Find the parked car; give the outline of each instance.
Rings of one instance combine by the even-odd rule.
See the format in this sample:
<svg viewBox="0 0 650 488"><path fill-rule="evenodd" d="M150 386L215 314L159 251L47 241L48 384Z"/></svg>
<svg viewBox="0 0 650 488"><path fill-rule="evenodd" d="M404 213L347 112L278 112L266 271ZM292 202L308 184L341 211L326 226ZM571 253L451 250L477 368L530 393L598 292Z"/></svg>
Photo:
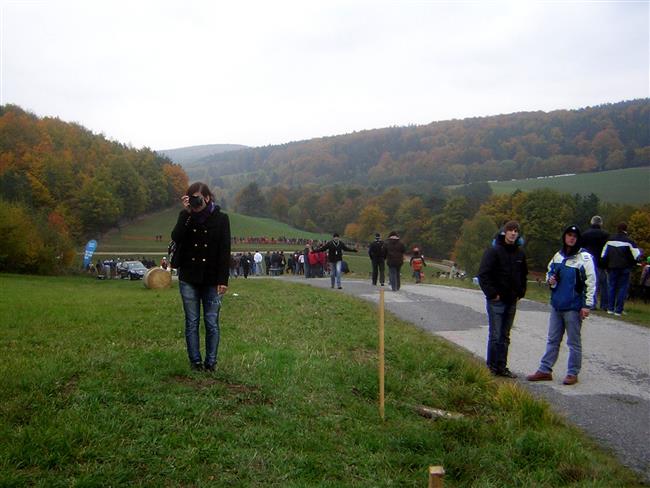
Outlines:
<svg viewBox="0 0 650 488"><path fill-rule="evenodd" d="M120 277L120 278L134 280L143 279L145 272L146 274L147 269L141 261L125 261L118 264L117 271Z"/></svg>

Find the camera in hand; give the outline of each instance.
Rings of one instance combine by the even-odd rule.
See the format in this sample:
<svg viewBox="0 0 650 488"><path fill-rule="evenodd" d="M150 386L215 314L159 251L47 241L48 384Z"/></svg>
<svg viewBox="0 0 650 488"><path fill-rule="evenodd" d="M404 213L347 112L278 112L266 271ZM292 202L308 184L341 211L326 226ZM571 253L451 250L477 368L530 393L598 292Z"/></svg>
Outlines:
<svg viewBox="0 0 650 488"><path fill-rule="evenodd" d="M189 203L192 208L199 208L203 205L204 201L203 197L199 195L197 196L193 195L189 197Z"/></svg>

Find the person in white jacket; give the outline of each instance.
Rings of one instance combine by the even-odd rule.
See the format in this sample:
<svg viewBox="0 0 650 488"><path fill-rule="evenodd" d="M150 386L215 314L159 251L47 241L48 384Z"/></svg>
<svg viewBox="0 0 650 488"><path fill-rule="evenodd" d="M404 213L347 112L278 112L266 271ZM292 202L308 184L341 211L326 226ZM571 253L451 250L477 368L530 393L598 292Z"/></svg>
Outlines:
<svg viewBox="0 0 650 488"><path fill-rule="evenodd" d="M258 276L262 274L262 264L263 258L262 254L258 251L256 251L253 257L254 265L254 271L255 275L259 275Z"/></svg>

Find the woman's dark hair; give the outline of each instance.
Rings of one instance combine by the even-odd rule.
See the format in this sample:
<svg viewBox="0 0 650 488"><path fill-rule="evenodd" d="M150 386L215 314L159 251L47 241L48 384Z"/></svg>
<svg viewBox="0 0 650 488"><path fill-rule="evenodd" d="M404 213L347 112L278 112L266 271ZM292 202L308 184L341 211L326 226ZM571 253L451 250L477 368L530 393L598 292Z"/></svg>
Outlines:
<svg viewBox="0 0 650 488"><path fill-rule="evenodd" d="M186 196L191 196L198 191L205 197L209 197L211 201L214 201L214 196L207 185L202 182L195 182L189 186L186 192Z"/></svg>

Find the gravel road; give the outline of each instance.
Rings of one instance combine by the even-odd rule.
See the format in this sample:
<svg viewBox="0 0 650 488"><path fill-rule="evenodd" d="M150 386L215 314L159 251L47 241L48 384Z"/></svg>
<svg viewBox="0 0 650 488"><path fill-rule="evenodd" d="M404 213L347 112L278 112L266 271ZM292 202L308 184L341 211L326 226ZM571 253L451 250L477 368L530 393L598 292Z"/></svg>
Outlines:
<svg viewBox="0 0 650 488"><path fill-rule="evenodd" d="M537 396L546 399L554 409L571 423L581 428L604 447L612 451L621 463L637 471L650 483L650 329L625 323L615 319L593 316L585 321L582 328L583 348L583 363L578 385L564 386L561 382L566 372L567 350L564 340L552 382L534 383L527 382L524 377L536 370L545 348L550 306L523 299L519 304L511 339L509 358L509 368L520 376L516 381ZM481 358L485 358L487 334L487 321L484 296L480 291L441 286L403 283L400 292L385 291L385 308L398 317L460 346ZM368 282L343 278L343 290L331 290L332 293L345 293L373 302L379 302L379 290ZM298 277L287 277L293 281L329 289L330 278L308 280Z"/></svg>

